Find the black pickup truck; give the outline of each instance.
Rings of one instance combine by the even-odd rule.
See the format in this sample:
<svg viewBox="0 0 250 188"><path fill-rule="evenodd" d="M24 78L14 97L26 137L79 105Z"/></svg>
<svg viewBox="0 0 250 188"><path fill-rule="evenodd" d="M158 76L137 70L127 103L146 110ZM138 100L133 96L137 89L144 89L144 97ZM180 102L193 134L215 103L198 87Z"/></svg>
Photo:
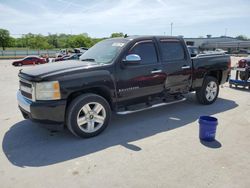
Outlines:
<svg viewBox="0 0 250 188"><path fill-rule="evenodd" d="M110 120L112 111L122 115L147 109L178 102L185 100L184 94L189 92L196 91L197 100L203 104L211 104L216 100L219 92L219 85L225 83L228 79L230 72L230 57L227 55L215 55L196 57L191 59L184 41L182 38L161 36L135 36L124 38L116 38L104 40L96 44L82 55L79 61L74 60L70 61L46 64L37 66L29 69L21 70L19 74L20 82L20 87L17 95L19 107L24 117L32 120L44 122L56 128L66 126L74 135L82 137L92 137L102 132L107 126Z"/></svg>

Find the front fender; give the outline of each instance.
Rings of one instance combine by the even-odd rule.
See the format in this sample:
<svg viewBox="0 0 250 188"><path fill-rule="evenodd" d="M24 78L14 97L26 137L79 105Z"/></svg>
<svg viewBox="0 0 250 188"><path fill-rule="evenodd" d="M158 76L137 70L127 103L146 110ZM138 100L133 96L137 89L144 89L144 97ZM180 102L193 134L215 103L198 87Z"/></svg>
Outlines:
<svg viewBox="0 0 250 188"><path fill-rule="evenodd" d="M60 81L61 94L63 99L67 99L68 96L73 93L78 91L82 91L86 89L86 90L92 88L104 88L107 90L109 90L111 95L114 95L111 97L116 97L116 90L114 78L112 74L107 70L93 70L95 71L85 72L81 72L63 76L59 81Z"/></svg>

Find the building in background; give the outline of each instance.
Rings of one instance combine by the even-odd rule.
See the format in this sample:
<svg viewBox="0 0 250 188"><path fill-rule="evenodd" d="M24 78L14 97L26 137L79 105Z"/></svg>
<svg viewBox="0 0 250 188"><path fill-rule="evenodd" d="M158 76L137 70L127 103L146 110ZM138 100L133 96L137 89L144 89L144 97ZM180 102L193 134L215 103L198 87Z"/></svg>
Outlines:
<svg viewBox="0 0 250 188"><path fill-rule="evenodd" d="M250 42L249 40L247 41L240 40L232 37L223 36L219 37L212 37L211 35L207 35L207 38L184 38L185 41L188 46L192 46L197 47L201 50L209 50L222 49L228 51L229 53L242 51L250 49Z"/></svg>

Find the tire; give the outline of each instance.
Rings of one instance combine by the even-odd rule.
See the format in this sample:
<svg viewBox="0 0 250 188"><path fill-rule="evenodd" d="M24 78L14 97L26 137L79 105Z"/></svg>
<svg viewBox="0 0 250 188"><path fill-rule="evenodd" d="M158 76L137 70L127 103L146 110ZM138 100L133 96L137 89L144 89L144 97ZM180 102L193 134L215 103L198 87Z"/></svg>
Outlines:
<svg viewBox="0 0 250 188"><path fill-rule="evenodd" d="M22 66L22 63L18 63L17 66Z"/></svg>
<svg viewBox="0 0 250 188"><path fill-rule="evenodd" d="M202 87L197 90L196 93L196 97L199 103L206 105L207 105L211 104L215 102L218 96L219 92L219 87L218 80L214 77L208 76L204 79Z"/></svg>
<svg viewBox="0 0 250 188"><path fill-rule="evenodd" d="M248 80L249 78L249 77L246 79L246 73L244 72L240 72L239 76L241 80L245 80L245 79Z"/></svg>
<svg viewBox="0 0 250 188"><path fill-rule="evenodd" d="M95 136L101 133L108 125L110 120L111 114L111 110L108 102L102 97L98 95L89 93L90 94L84 94L79 96L72 101L67 109L66 114L66 123L67 127L70 131L72 133L76 136L78 136L83 138L87 138Z"/></svg>

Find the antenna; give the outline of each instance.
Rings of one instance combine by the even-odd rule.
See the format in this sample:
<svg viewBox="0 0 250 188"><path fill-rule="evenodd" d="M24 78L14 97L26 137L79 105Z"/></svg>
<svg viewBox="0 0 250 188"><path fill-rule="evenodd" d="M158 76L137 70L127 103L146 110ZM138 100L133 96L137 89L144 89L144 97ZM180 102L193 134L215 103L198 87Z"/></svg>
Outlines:
<svg viewBox="0 0 250 188"><path fill-rule="evenodd" d="M227 36L227 28L225 28L225 32L224 36Z"/></svg>
<svg viewBox="0 0 250 188"><path fill-rule="evenodd" d="M173 22L171 22L171 37L173 33Z"/></svg>

